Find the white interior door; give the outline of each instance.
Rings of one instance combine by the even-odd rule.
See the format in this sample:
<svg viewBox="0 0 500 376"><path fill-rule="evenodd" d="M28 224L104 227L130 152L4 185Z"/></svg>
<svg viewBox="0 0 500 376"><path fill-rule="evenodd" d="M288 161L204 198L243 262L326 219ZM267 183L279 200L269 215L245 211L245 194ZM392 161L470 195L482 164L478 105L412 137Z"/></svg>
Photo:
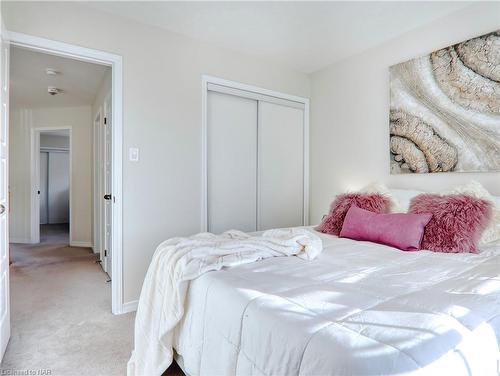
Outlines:
<svg viewBox="0 0 500 376"><path fill-rule="evenodd" d="M48 152L40 152L39 177L40 182L39 187L40 193L39 198L40 196L40 225L48 223Z"/></svg>
<svg viewBox="0 0 500 376"><path fill-rule="evenodd" d="M93 243L94 247L93 249L95 253L102 253L101 234L101 216L100 212L102 195L100 185L101 175L100 171L101 161L100 155L101 155L100 141L101 137L100 133L101 125L101 114L99 113L94 121L93 132L93 206L94 210L93 217Z"/></svg>
<svg viewBox="0 0 500 376"><path fill-rule="evenodd" d="M0 39L0 83L1 87L0 92L1 111L0 126L0 362L3 357L10 337L10 296L9 279L8 214L9 210L8 203L8 133L9 85L9 44L3 41L3 34Z"/></svg>
<svg viewBox="0 0 500 376"><path fill-rule="evenodd" d="M104 146L104 190L105 194L103 195L104 203L104 235L105 257L105 270L111 278L112 276L112 206L113 202L112 191L112 121L111 100L111 96L108 96L104 104L104 138L103 142Z"/></svg>
<svg viewBox="0 0 500 376"><path fill-rule="evenodd" d="M263 230L273 228L291 227L303 225L304 189L304 109L261 101L259 105L258 157L258 230Z"/></svg>
<svg viewBox="0 0 500 376"><path fill-rule="evenodd" d="M207 101L207 156L208 190L207 194L208 218L208 231L218 233L231 229L237 229L243 231L256 231L256 181L257 147L257 101L255 100L232 95L209 91Z"/></svg>
<svg viewBox="0 0 500 376"><path fill-rule="evenodd" d="M69 152L50 152L48 158L48 221L50 224L69 223L69 191L70 187L69 166L70 165ZM41 201L43 198L41 195Z"/></svg>
<svg viewBox="0 0 500 376"><path fill-rule="evenodd" d="M100 219L99 221L100 253L101 264L105 272L107 270L106 259L106 247L105 234L106 230L105 205L104 195L106 194L105 187L106 170L105 151L105 133L106 131L104 123L104 117L106 116L104 112L104 106L103 109L103 118L99 125L99 162L99 186L98 190L99 208L99 215Z"/></svg>

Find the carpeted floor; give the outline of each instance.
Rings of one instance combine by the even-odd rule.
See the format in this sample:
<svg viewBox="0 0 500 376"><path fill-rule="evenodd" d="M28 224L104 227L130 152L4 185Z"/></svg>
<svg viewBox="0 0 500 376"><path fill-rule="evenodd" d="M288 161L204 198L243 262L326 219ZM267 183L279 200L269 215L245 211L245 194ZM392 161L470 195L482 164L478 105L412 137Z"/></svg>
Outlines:
<svg viewBox="0 0 500 376"><path fill-rule="evenodd" d="M11 244L11 317L12 335L1 368L0 374L6 370L51 370L51 375L124 375L132 347L134 314L116 316L111 314L111 286L106 281L108 277L95 262L97 258L89 248L68 247L68 237L67 228L59 225L50 225L42 228L41 243L36 245L22 244Z"/></svg>
<svg viewBox="0 0 500 376"><path fill-rule="evenodd" d="M126 365L131 353L133 338L133 313L116 316L111 314L111 285L105 281L109 278L95 261L99 258L89 248L69 247L68 225L43 225L40 234L40 244L11 244L10 251L12 264L10 270L11 292L11 338L0 369L0 375L29 374L61 376L79 375L84 376L109 376L126 374ZM183 376L184 374L174 362L163 376Z"/></svg>

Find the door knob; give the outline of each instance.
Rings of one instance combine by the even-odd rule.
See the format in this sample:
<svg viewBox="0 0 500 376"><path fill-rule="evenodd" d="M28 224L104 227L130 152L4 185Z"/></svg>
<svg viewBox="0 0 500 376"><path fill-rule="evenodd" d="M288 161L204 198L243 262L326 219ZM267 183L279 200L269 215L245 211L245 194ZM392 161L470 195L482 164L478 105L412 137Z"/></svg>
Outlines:
<svg viewBox="0 0 500 376"><path fill-rule="evenodd" d="M105 200L111 200L111 196L112 198L111 194L105 194L104 197Z"/></svg>
<svg viewBox="0 0 500 376"><path fill-rule="evenodd" d="M5 211L5 206L2 204L0 204L0 215L4 213Z"/></svg>

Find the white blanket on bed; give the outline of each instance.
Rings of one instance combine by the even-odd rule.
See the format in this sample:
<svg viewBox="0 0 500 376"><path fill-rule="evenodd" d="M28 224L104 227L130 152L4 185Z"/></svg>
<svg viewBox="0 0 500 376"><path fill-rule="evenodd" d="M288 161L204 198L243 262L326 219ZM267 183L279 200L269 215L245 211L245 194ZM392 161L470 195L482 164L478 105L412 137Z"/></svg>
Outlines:
<svg viewBox="0 0 500 376"><path fill-rule="evenodd" d="M144 282L136 315L134 349L127 368L127 375L161 375L172 362L173 352L173 335L175 327L184 315L184 303L189 280L194 279L209 271L218 270L224 267L236 266L267 258L279 256L295 256L308 260L313 259L322 251L322 241L318 236L304 229L294 229L270 230L259 236L253 236L234 230L218 235L207 233L199 234L189 238L173 238L162 243L155 252Z"/></svg>
<svg viewBox="0 0 500 376"><path fill-rule="evenodd" d="M186 296L184 317L175 330L174 347L187 374L192 376L339 375L411 375L497 376L497 359L500 343L500 245L483 247L480 254L450 254L425 251L407 252L374 243L355 241L317 233L323 240L323 250L317 258L306 263L294 257L277 257L205 274L191 282Z"/></svg>

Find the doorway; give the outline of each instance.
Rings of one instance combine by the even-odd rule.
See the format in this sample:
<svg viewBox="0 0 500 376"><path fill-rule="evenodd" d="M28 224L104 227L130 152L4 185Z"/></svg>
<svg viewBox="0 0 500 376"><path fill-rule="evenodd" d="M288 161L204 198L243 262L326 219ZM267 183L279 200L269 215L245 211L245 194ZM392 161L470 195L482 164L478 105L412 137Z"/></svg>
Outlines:
<svg viewBox="0 0 500 376"><path fill-rule="evenodd" d="M70 129L64 129L60 130L53 130L47 131L37 130L37 134L39 150L38 177L39 216L34 218L39 218L39 227L40 241L43 242L47 241L48 236L58 238L59 242L70 243L70 217L71 208L70 191L71 193L70 150L71 141L70 134Z"/></svg>
<svg viewBox="0 0 500 376"><path fill-rule="evenodd" d="M13 47L33 51L37 51L56 56L107 66L111 71L111 94L109 110L113 121L110 130L111 145L110 160L112 170L110 194L112 198L111 247L112 251L111 266L113 278L111 282L111 310L113 314L121 314L135 310L135 304L123 305L122 254L122 91L122 60L121 56L24 34L7 31L2 28L0 35L0 102L2 109L2 116L0 120L0 260L0 293L5 303L0 314L0 360L3 356L11 335L11 303L10 295L11 285L9 241L15 241L9 232L9 225L12 221L12 198L10 194L11 182L9 167L13 155L19 157L15 149L8 147L12 134L9 129L11 113L9 104L11 97L9 71L11 51ZM26 131L26 139L34 140L29 131L33 120L28 111L20 111L18 115L24 126L19 129ZM31 162L34 157L28 152L34 148L29 144L23 148L24 154L20 154L21 159L29 166L34 166ZM26 192L27 199L23 201L23 211L27 213L34 204L30 202L31 192ZM19 240L29 240L30 225L26 225L25 238ZM30 182L31 170L24 173L25 180ZM57 71L46 70L46 75L57 74ZM31 290L35 286L18 290L22 292ZM84 139L73 133L77 142ZM49 306L58 306L60 299L58 294L56 303ZM94 296L86 291L83 296ZM52 123L42 120L44 126ZM88 124L92 126L91 115ZM70 153L75 150L70 146ZM49 94L55 92L49 89ZM67 270L70 276L72 270ZM44 291L53 291L51 288Z"/></svg>
<svg viewBox="0 0 500 376"><path fill-rule="evenodd" d="M72 175L71 162L72 158L71 147L71 127L45 127L32 129L33 161L34 166L30 169L34 172L32 177L33 207L31 219L35 235L33 243L43 242L49 233L53 236L57 236L60 240L71 244L72 235L71 228L71 180Z"/></svg>
<svg viewBox="0 0 500 376"><path fill-rule="evenodd" d="M102 237L105 252L109 255L103 266L113 278L111 282L111 309L114 314L126 313L135 309L133 305L124 306L123 301L122 258L122 123L122 58L117 55L50 40L12 32L6 32L6 38L9 42L8 46L25 50L34 51L75 60L109 67L110 71L110 94L106 107L108 114L106 121L108 126L107 137L108 149L107 153L108 179L104 179L106 191L105 195L95 196L92 187L88 191L93 201L105 200L110 202L103 204L105 217L109 218L106 231L109 237ZM40 198L36 197L31 201L31 207L36 209L38 216L38 223L40 218L40 206L33 205ZM73 132L74 141L80 143L82 138ZM74 224L70 221L70 233L74 233ZM94 239L94 226L90 225L93 241ZM91 242L80 246L95 247ZM10 215L11 203L5 211ZM90 116L89 122L91 128L94 119ZM95 206L93 202L90 206L91 213ZM30 158L40 160L40 155ZM29 121L30 119L21 114L24 119ZM75 151L71 147L69 153ZM76 185L70 180L70 185ZM103 115L100 122L104 121ZM69 211L73 210L72 204ZM11 159L12 155L6 155ZM11 154L14 149L10 149ZM35 231L39 232L39 227Z"/></svg>

